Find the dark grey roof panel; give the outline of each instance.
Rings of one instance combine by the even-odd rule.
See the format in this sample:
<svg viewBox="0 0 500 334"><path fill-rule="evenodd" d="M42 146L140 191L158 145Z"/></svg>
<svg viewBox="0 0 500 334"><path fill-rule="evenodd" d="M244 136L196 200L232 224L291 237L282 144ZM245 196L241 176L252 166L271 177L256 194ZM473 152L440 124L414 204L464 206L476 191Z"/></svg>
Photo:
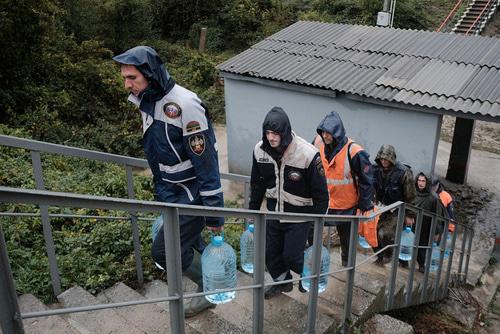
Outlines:
<svg viewBox="0 0 500 334"><path fill-rule="evenodd" d="M220 71L286 82L359 95L382 100L483 115L500 116L500 39L495 38L373 27L307 22L297 22L264 40L242 53L230 59L219 66Z"/></svg>

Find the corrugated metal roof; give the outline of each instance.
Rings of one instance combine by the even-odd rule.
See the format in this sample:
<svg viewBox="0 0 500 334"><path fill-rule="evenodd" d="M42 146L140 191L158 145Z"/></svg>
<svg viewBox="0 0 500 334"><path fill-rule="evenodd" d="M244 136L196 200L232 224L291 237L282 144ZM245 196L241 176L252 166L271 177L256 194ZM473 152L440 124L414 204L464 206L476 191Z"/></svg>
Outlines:
<svg viewBox="0 0 500 334"><path fill-rule="evenodd" d="M220 71L255 77L299 84L401 103L496 117L500 116L500 39L494 38L375 27L300 21L263 40L244 52L230 59L219 66Z"/></svg>

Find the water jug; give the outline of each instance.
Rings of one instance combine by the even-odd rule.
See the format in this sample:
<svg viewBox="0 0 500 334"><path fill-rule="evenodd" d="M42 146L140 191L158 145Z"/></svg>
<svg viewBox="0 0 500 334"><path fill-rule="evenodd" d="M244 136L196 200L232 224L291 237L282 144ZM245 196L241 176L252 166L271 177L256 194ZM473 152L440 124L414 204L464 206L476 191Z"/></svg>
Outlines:
<svg viewBox="0 0 500 334"><path fill-rule="evenodd" d="M242 235L240 239L240 244L241 266L243 270L248 273L253 273L254 269L253 267L254 261L254 224L249 224L247 229Z"/></svg>
<svg viewBox="0 0 500 334"><path fill-rule="evenodd" d="M304 263L302 277L312 275L313 251L313 247L309 247L304 254ZM320 273L327 273L329 270L330 259L328 251L326 247L321 246L321 263ZM328 276L326 275L320 277L318 287L318 294L326 290L328 282ZM306 291L310 291L311 283L311 279L306 279L302 281L302 285Z"/></svg>
<svg viewBox="0 0 500 334"><path fill-rule="evenodd" d="M201 260L204 292L222 290L220 289L236 288L237 284L236 267L236 254L232 247L223 241L223 236L213 236L210 243L203 252ZM226 303L235 298L236 292L232 291L230 292L222 292L204 296L208 301L214 304L219 304Z"/></svg>
<svg viewBox="0 0 500 334"><path fill-rule="evenodd" d="M431 261L430 272L436 272L439 266L440 254L440 249L436 242L433 242L432 250Z"/></svg>
<svg viewBox="0 0 500 334"><path fill-rule="evenodd" d="M371 248L371 247L364 237L364 236L359 235L359 244L362 248L366 249Z"/></svg>
<svg viewBox="0 0 500 334"><path fill-rule="evenodd" d="M154 241L156 237L156 236L163 225L163 222L162 215L161 215L156 218L151 227L151 232L152 240Z"/></svg>
<svg viewBox="0 0 500 334"><path fill-rule="evenodd" d="M411 230L411 227L405 227L405 229L404 229L401 237L401 241L399 257L400 260L407 261L411 260L413 252L414 238L415 238L414 234Z"/></svg>

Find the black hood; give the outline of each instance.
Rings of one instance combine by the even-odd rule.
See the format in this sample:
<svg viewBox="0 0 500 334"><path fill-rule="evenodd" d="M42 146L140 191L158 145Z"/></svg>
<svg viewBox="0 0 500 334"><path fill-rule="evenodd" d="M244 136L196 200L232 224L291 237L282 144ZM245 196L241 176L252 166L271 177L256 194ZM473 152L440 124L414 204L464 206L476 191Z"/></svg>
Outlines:
<svg viewBox="0 0 500 334"><path fill-rule="evenodd" d="M170 76L158 53L150 47L146 46L137 46L117 56L112 59L121 64L134 65L145 77L149 81L149 86L141 93L139 97L141 100L141 110L150 113L154 111L154 103L162 98L174 87L175 82Z"/></svg>
<svg viewBox="0 0 500 334"><path fill-rule="evenodd" d="M268 113L265 118L263 124L263 128L262 139L263 143L262 148L266 151L273 150L268 141L266 137L266 131L269 130L275 132L279 134L281 138L280 146L278 150L280 154L283 153L291 142L292 140L292 132L291 125L289 119L287 115L283 109L279 107L273 107Z"/></svg>
<svg viewBox="0 0 500 334"><path fill-rule="evenodd" d="M325 154L329 162L341 149L347 143L348 139L345 133L345 129L342 121L339 114L333 110L330 114L326 115L324 119L321 121L317 127L317 133L321 136L323 131L330 133L335 140L335 142L330 145L325 145Z"/></svg>

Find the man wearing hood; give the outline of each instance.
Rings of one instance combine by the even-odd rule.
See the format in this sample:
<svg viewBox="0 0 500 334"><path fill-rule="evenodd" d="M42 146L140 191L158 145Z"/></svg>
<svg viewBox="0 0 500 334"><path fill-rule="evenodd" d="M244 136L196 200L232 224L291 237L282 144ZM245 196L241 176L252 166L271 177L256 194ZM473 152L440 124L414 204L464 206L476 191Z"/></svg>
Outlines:
<svg viewBox="0 0 500 334"><path fill-rule="evenodd" d="M445 190L442 183L435 175L432 179L432 191L436 193L440 199L440 200L446 211L448 217L453 221L455 221L454 202L453 198L450 193ZM452 223L449 223L448 228L449 232L454 232L456 226Z"/></svg>
<svg viewBox="0 0 500 334"><path fill-rule="evenodd" d="M412 171L409 167L397 161L395 148L389 144L385 144L380 147L375 160L376 164L373 165L375 196L376 194L376 201L384 205L389 205L399 201L408 203L412 203L415 197L415 188ZM381 214L377 228L378 239L379 243L378 247L373 247L376 252L389 244L393 244L396 230L397 218L394 213L389 212ZM390 260L392 256L392 249L389 249L378 255L377 264L382 265ZM403 267L407 265L407 262L402 263Z"/></svg>
<svg viewBox="0 0 500 334"><path fill-rule="evenodd" d="M333 111L319 123L317 130L318 136L314 142L319 147L322 163L325 171L329 195L329 205L328 214L337 215L355 215L358 208L364 213L373 209L373 188L372 171L368 153L358 144L346 136L342 120L337 112ZM341 244L341 258L343 267L347 265L350 236L350 224L345 222L326 222L325 226L336 226Z"/></svg>
<svg viewBox="0 0 500 334"><path fill-rule="evenodd" d="M431 183L428 177L424 173L420 172L415 179L416 195L413 203L415 206L435 214L439 217L444 217L444 209L436 193L431 190ZM422 224L419 242L419 246L427 247L431 231L432 217L424 215L422 218ZM427 248L418 248L417 261L419 265L419 272L425 272L425 263ZM443 230L443 221L437 221L434 235L434 239L436 242Z"/></svg>
<svg viewBox="0 0 500 334"><path fill-rule="evenodd" d="M251 177L251 193L249 206L250 210L259 210L265 196L268 211L325 214L327 209L328 201L328 193L325 180L323 167L317 149L306 141L292 132L289 118L282 108L274 107L268 112L263 123L263 129L262 140L257 143L254 149ZM311 222L290 222L274 220L268 220L266 227L266 266L274 281L282 281L292 278L290 271L301 274L303 270L303 256L309 228ZM264 298L268 299L279 295L283 292L290 292L293 288L293 282L267 287Z"/></svg>
<svg viewBox="0 0 500 334"><path fill-rule="evenodd" d="M167 71L161 59L155 50L146 46L137 46L113 58L119 64L125 87L130 93L128 100L138 106L143 121L143 141L144 149L153 177L156 200L164 202L219 207L224 206L218 163L215 135L205 106L196 94L176 84ZM200 234L206 225L216 231L221 230L224 222L222 218L186 216L179 216L182 272L198 284L198 292L203 291L200 256L205 246ZM152 255L155 262L162 268L166 268L163 226L153 242ZM185 309L185 316L189 317L216 305L211 304L202 296L191 299Z"/></svg>

